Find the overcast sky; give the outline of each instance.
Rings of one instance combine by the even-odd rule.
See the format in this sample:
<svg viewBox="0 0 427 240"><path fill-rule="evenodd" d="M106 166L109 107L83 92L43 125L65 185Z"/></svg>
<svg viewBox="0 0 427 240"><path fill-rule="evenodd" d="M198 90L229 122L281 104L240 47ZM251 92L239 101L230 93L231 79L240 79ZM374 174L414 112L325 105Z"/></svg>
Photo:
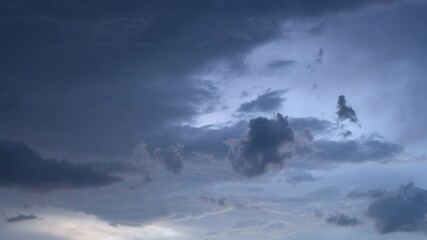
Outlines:
<svg viewBox="0 0 427 240"><path fill-rule="evenodd" d="M0 5L0 239L29 240L90 240L94 239L123 240L324 240L355 239L377 240L426 239L427 229L427 151L427 68L427 2L421 0L104 0L1 0Z"/></svg>

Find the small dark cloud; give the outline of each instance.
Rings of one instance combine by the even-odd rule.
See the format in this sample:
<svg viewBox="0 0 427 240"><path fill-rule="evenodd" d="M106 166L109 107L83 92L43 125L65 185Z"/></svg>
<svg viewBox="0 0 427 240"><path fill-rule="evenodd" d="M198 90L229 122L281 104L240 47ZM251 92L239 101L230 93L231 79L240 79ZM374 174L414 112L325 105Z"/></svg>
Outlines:
<svg viewBox="0 0 427 240"><path fill-rule="evenodd" d="M183 167L183 162L182 164L183 156L182 154L183 150L183 145L179 144L175 144L177 145L173 145L166 147L168 148L161 149L163 148L156 148L154 151L154 155L157 160L161 161L165 168L172 173L176 174L180 174L181 171Z"/></svg>
<svg viewBox="0 0 427 240"><path fill-rule="evenodd" d="M88 166L75 164L65 160L60 161L53 159L45 159L31 149L23 142L16 142L5 140L0 141L0 186L9 187L19 187L28 189L46 191L56 189L73 188L96 187L104 186L119 181L120 179L94 170Z"/></svg>
<svg viewBox="0 0 427 240"><path fill-rule="evenodd" d="M359 219L355 217L351 217L347 215L341 213L337 213L328 216L325 221L328 223L333 224L340 226L350 227L355 226L361 225L363 222Z"/></svg>
<svg viewBox="0 0 427 240"><path fill-rule="evenodd" d="M281 107L284 100L285 99L281 96L287 91L283 90L281 90L271 91L269 88L267 91L260 95L255 99L249 102L244 103L240 105L239 109L236 111L244 113L257 112L271 112L277 110Z"/></svg>
<svg viewBox="0 0 427 240"><path fill-rule="evenodd" d="M249 120L249 130L246 136L238 142L233 144L230 143L230 151L228 156L231 162L233 169L239 174L249 177L253 177L261 175L266 172L269 166L272 165L282 167L284 159L290 157L291 153L286 148L287 143L294 142L294 134L288 123L287 117L284 117L278 113L274 119L269 119L261 117Z"/></svg>
<svg viewBox="0 0 427 240"><path fill-rule="evenodd" d="M314 90L318 88L319 87L317 83L313 83L313 86L312 84L311 90Z"/></svg>
<svg viewBox="0 0 427 240"><path fill-rule="evenodd" d="M218 198L202 196L201 195L200 200L203 202L219 205L219 206L224 207L228 206L227 202L228 202L226 198Z"/></svg>
<svg viewBox="0 0 427 240"><path fill-rule="evenodd" d="M9 223L13 223L22 221L26 221L38 219L38 217L34 215L30 215L18 214L17 216L8 218L6 221Z"/></svg>
<svg viewBox="0 0 427 240"><path fill-rule="evenodd" d="M338 102L337 107L338 107L338 111L336 112L338 116L338 121L348 120L354 123L357 123L358 121L358 117L357 119L356 113L353 109L353 108L347 105L347 101L344 95L340 95L338 98Z"/></svg>
<svg viewBox="0 0 427 240"><path fill-rule="evenodd" d="M324 214L320 211L319 210L315 210L313 213L313 216L318 219L322 219Z"/></svg>
<svg viewBox="0 0 427 240"><path fill-rule="evenodd" d="M348 130L347 130L343 132L342 135L343 137L347 137L352 136L352 132Z"/></svg>
<svg viewBox="0 0 427 240"><path fill-rule="evenodd" d="M320 48L318 52L317 59L316 57L316 62L317 64L321 64L323 62L324 52L323 48Z"/></svg>
<svg viewBox="0 0 427 240"><path fill-rule="evenodd" d="M295 62L294 60L287 60L279 59L281 60L276 60L272 61L267 64L267 68L271 69L275 69L286 68L296 63Z"/></svg>
<svg viewBox="0 0 427 240"><path fill-rule="evenodd" d="M427 209L427 190L415 187L413 183L409 183L409 184L401 186L398 190L376 199L371 202L366 212L367 216L373 219L376 230L381 234L385 234L395 232L420 232L427 233L427 223L426 219Z"/></svg>

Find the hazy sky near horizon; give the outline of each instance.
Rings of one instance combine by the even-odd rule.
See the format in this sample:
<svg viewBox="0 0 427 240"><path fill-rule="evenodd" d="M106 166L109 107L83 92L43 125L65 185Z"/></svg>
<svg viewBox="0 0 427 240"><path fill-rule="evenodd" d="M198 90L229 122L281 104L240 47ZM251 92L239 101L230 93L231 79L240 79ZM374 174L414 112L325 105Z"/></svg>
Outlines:
<svg viewBox="0 0 427 240"><path fill-rule="evenodd" d="M427 121L427 2L422 0L145 0L66 1L58 0L2 0L0 7L0 239L90 240L95 239L128 240L229 240L310 240L359 239L376 240L425 239L427 232L427 181L426 177Z"/></svg>

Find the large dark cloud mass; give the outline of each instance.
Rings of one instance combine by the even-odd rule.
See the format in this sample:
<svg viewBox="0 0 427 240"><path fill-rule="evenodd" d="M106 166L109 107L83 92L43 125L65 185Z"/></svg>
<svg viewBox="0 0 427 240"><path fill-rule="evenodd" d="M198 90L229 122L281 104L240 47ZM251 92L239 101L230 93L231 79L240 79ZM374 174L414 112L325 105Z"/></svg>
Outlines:
<svg viewBox="0 0 427 240"><path fill-rule="evenodd" d="M294 134L288 123L287 117L284 117L278 113L274 119L269 119L260 117L250 120L249 125L249 130L246 136L232 147L230 151L229 158L235 171L240 174L249 177L254 177L262 174L267 171L269 165L276 165L281 167L285 158L290 157L290 152L286 148L287 143L290 143L294 141Z"/></svg>
<svg viewBox="0 0 427 240"><path fill-rule="evenodd" d="M395 232L413 232L417 231L427 233L427 223L426 219L427 209L427 190L415 187L413 183L409 183L409 184L401 186L398 190L376 199L370 203L366 215L374 220L376 230L380 233L383 234Z"/></svg>
<svg viewBox="0 0 427 240"><path fill-rule="evenodd" d="M44 147L80 156L90 156L110 159L130 153L132 148L148 135L167 125L189 120L200 113L212 109L218 95L211 83L191 77L209 63L236 57L259 45L282 35L282 23L288 19L313 17L335 12L350 11L372 4L387 5L396 2L392 0L319 1L273 0L262 1L252 0L218 1L173 0L107 0L102 2L78 0L70 1L5 0L0 2L0 31L2 35L0 43L0 62L1 86L11 85L7 90L0 90L0 110L9 110L0 120L0 134L14 133L17 137Z"/></svg>
<svg viewBox="0 0 427 240"><path fill-rule="evenodd" d="M56 189L69 188L100 187L119 181L119 178L97 172L86 166L74 164L65 160L59 161L52 159L45 159L28 147L25 143L2 140L0 143L0 186L7 187L17 187L35 190L44 191Z"/></svg>

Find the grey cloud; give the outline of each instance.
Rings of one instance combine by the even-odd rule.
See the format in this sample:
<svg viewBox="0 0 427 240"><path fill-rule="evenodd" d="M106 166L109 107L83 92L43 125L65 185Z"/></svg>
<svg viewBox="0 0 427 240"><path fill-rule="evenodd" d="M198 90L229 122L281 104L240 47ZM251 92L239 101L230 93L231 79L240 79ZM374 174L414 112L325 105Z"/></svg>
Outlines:
<svg viewBox="0 0 427 240"><path fill-rule="evenodd" d="M275 60L270 62L267 65L268 68L271 69L285 68L290 66L296 63L295 62L294 60Z"/></svg>
<svg viewBox="0 0 427 240"><path fill-rule="evenodd" d="M254 177L265 173L270 165L282 167L284 159L290 157L290 152L286 150L286 145L294 141L294 134L288 123L287 117L284 117L278 113L274 119L269 119L260 117L250 120L249 125L249 130L246 136L238 142L231 146L230 152L228 156L231 162L233 168L237 173L247 177Z"/></svg>
<svg viewBox="0 0 427 240"><path fill-rule="evenodd" d="M307 129L314 132L322 132L327 130L333 126L333 123L329 121L316 118L312 117L300 118L291 118L293 117L289 118L289 123L292 128L296 131L303 131Z"/></svg>
<svg viewBox="0 0 427 240"><path fill-rule="evenodd" d="M201 195L200 200L203 202L209 203L216 204L222 207L224 207L228 206L227 202L228 202L226 198L218 198L202 196Z"/></svg>
<svg viewBox="0 0 427 240"><path fill-rule="evenodd" d="M289 170L285 172L286 176L286 182L293 184L299 184L305 182L310 182L318 180L318 178L314 177L310 172L303 170Z"/></svg>
<svg viewBox="0 0 427 240"><path fill-rule="evenodd" d="M382 189L371 189L373 190L363 191L355 191L351 192L346 196L349 198L370 198L374 199L379 198L385 196L389 194L389 192Z"/></svg>
<svg viewBox="0 0 427 240"><path fill-rule="evenodd" d="M8 218L6 221L9 223L13 223L17 222L24 221L34 220L38 218L38 217L34 215L30 215L18 214L17 216Z"/></svg>
<svg viewBox="0 0 427 240"><path fill-rule="evenodd" d="M281 90L274 90L276 91L267 90L267 91L260 95L255 99L249 102L244 103L239 106L238 112L269 112L277 110L281 107L284 100L285 99L281 96L287 91Z"/></svg>
<svg viewBox="0 0 427 240"><path fill-rule="evenodd" d="M247 121L240 121L228 126L220 126L211 125L200 127L182 126L178 126L162 129L164 131L160 131L148 137L150 145L158 146L169 145L178 142L182 143L185 147L183 150L183 155L187 157L194 153L199 153L212 154L215 158L222 159L225 157L228 151L228 146L223 142L229 139L240 138L245 132L247 125Z"/></svg>
<svg viewBox="0 0 427 240"><path fill-rule="evenodd" d="M314 157L327 161L338 162L361 162L373 160L383 160L392 158L403 152L404 148L402 145L396 144L394 143L376 139L369 138L367 139L358 139L341 141L337 141L325 139L317 140L313 142L314 149Z"/></svg>
<svg viewBox="0 0 427 240"><path fill-rule="evenodd" d="M339 121L348 120L352 122L357 123L358 121L358 117L357 119L356 113L353 109L353 108L347 105L347 101L344 95L340 95L338 98L338 105L337 103L338 111L335 113L337 113L338 119Z"/></svg>
<svg viewBox="0 0 427 240"><path fill-rule="evenodd" d="M72 188L97 187L108 185L116 182L121 179L111 176L98 172L87 166L75 164L65 160L59 161L52 159L45 159L28 147L25 143L2 140L0 143L0 186L7 187L17 187L34 190L44 191L57 189Z"/></svg>
<svg viewBox="0 0 427 240"><path fill-rule="evenodd" d="M183 163L182 162L183 158L182 154L184 145L179 144L175 144L177 145L171 145L164 149L160 148L156 148L154 151L154 155L157 160L161 161L165 168L172 173L176 174L180 173L183 167Z"/></svg>
<svg viewBox="0 0 427 240"><path fill-rule="evenodd" d="M323 62L324 52L323 48L320 48L317 56L316 61L317 64L321 64Z"/></svg>
<svg viewBox="0 0 427 240"><path fill-rule="evenodd" d="M0 2L0 30L2 34L0 48L0 74L16 77L14 89L21 100L16 112L2 116L0 125L20 138L30 142L36 142L42 147L77 155L112 159L129 154L130 148L160 128L190 120L199 113L211 110L218 96L205 84L190 77L204 68L209 63L234 57L247 52L252 48L282 35L281 23L288 19L312 17L343 11L352 11L373 4L388 5L396 1L372 0L342 1L334 0L325 2L284 0L263 2L250 0L222 1L213 0L203 1L192 0L186 1L154 0L140 1L105 0L101 7L94 1L45 1L25 0L17 2L6 0ZM16 101L7 96L6 106Z"/></svg>
<svg viewBox="0 0 427 240"><path fill-rule="evenodd" d="M379 233L384 234L395 232L420 232L427 233L427 223L426 219L427 209L427 190L415 187L413 183L410 183L402 186L396 191L388 194L382 197L376 199L371 202L366 212L367 216L373 219L376 229Z"/></svg>
<svg viewBox="0 0 427 240"><path fill-rule="evenodd" d="M325 221L328 223L333 224L340 226L346 226L344 227L353 226L357 226L362 224L363 222L359 219L355 217L351 217L347 215L340 213L335 213L337 214L330 215L327 217Z"/></svg>

